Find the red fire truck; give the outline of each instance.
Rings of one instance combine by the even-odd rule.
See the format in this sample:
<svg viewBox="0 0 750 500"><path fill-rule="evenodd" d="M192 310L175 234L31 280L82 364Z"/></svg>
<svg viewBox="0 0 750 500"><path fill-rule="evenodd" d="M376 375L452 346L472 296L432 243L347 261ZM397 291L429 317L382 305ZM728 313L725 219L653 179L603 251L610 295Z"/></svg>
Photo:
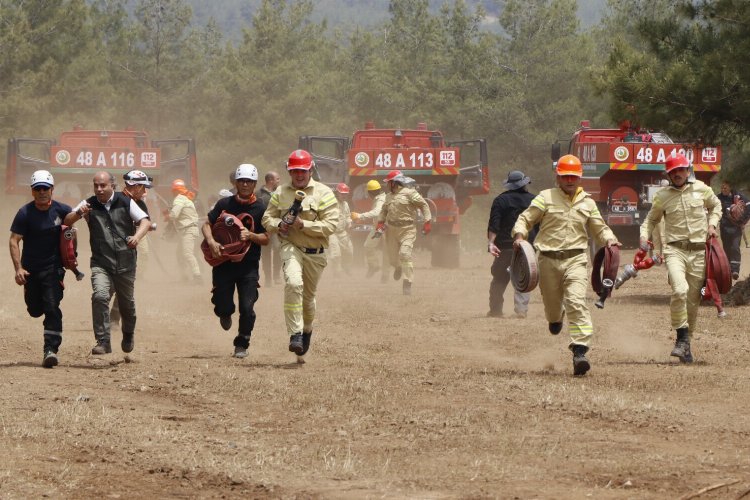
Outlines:
<svg viewBox="0 0 750 500"><path fill-rule="evenodd" d="M414 179L416 187L429 203L433 214L432 234L425 240L432 250L432 266L458 267L460 259L460 217L471 204L471 196L489 194L490 186L486 143L485 139L463 140L446 140L439 130L428 130L426 124L420 122L415 129L390 128L380 129L370 122L361 130L355 131L352 137L332 136L303 136L299 138L299 148L309 151L314 157L316 166L315 179L332 186L343 181L352 189L352 211L363 212L369 210L371 203L366 191L366 183L372 179L379 180L385 189L384 178L391 170L400 170L404 175ZM357 224L354 228L354 239L363 240L371 226Z"/></svg>
<svg viewBox="0 0 750 500"><path fill-rule="evenodd" d="M648 130L633 126L627 121L622 122L618 128L604 129L591 128L588 121L581 121L579 128L574 132L566 147L558 141L552 147L552 159L555 163L562 154L568 153L577 156L583 164L582 186L597 203L604 219L624 243L637 244L639 227L650 207L655 193L660 188L666 159L672 154L683 153L690 160L696 178L708 184L714 175L721 170L721 147L685 142L674 142L666 133Z"/></svg>

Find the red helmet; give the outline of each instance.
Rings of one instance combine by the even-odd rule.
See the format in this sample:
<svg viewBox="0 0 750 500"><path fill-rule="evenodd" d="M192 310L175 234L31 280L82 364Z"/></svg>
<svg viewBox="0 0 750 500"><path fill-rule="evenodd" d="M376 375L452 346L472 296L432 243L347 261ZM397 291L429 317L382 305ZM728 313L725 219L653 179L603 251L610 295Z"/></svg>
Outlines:
<svg viewBox="0 0 750 500"><path fill-rule="evenodd" d="M348 194L350 193L350 189L348 185L344 183L338 183L336 187L336 191L341 194Z"/></svg>
<svg viewBox="0 0 750 500"><path fill-rule="evenodd" d="M687 168L691 166L688 160L684 155L680 153L676 153L668 158L665 163L665 167L666 173L668 173L675 169L680 168Z"/></svg>
<svg viewBox="0 0 750 500"><path fill-rule="evenodd" d="M287 170L293 170L297 169L309 171L314 165L314 162L310 153L301 149L299 149L292 152L289 157L287 163Z"/></svg>
<svg viewBox="0 0 750 500"><path fill-rule="evenodd" d="M558 160L556 168L556 174L559 176L566 176L570 175L580 177L582 177L582 165L580 161L576 156L569 154L563 156Z"/></svg>
<svg viewBox="0 0 750 500"><path fill-rule="evenodd" d="M385 179L386 183L391 181L397 176L401 176L402 172L399 170L394 170L390 172L389 172Z"/></svg>

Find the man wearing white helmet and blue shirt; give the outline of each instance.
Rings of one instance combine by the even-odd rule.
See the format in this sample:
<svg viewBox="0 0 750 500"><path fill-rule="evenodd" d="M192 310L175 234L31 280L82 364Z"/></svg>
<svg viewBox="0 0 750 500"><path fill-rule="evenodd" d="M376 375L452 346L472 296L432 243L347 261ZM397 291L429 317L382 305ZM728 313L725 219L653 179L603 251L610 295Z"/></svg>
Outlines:
<svg viewBox="0 0 750 500"><path fill-rule="evenodd" d="M249 345L256 318L254 304L258 300L259 264L261 253L260 245L268 245L268 236L261 222L265 206L254 194L258 178L257 168L251 164L240 164L235 173L236 195L219 199L208 214L208 219L202 227L202 232L213 256L217 258L221 255L222 245L213 238L212 227L223 212L238 216L249 214L253 223L246 222L240 233L240 240L250 241L251 245L241 262L226 261L212 268L212 302L214 306L214 312L220 319L220 326L227 331L232 327L232 316L235 311L234 292L237 288L239 316L238 330L233 342L235 358L245 358L248 354Z"/></svg>
<svg viewBox="0 0 750 500"><path fill-rule="evenodd" d="M31 193L34 200L19 209L11 225L10 254L15 270L15 282L20 286L24 286L24 298L29 314L36 318L44 315L43 326L44 345L42 366L50 368L58 364L57 353L62 341L62 314L60 303L63 297L63 279L65 274L60 253L60 243L61 226L65 217L71 210L70 206L53 200L54 177L47 170L40 170L33 173L31 179ZM22 252L20 244L23 240Z"/></svg>

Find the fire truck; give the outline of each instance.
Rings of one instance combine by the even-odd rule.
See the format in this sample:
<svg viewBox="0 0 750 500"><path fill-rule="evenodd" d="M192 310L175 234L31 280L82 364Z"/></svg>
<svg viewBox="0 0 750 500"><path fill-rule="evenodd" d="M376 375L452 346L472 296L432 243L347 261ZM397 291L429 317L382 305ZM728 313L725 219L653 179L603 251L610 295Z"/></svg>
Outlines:
<svg viewBox="0 0 750 500"><path fill-rule="evenodd" d="M63 132L58 139L12 138L8 140L6 171L6 194L28 196L29 180L35 170L43 169L51 172L55 179L55 199L74 204L93 194L92 180L95 173L103 170L114 174L117 184L122 184L122 174L134 169L141 170L153 178L153 183L160 210L169 206L171 198L171 181L181 177L193 192L199 190L195 143L193 139L152 140L146 132L129 129L120 131L110 130L87 130L76 126L72 131Z"/></svg>
<svg viewBox="0 0 750 500"><path fill-rule="evenodd" d="M352 211L367 212L372 203L366 192L366 183L373 179L378 180L386 190L384 179L391 170L398 170L415 181L415 187L429 203L433 216L431 235L420 242L431 248L431 262L433 266L453 268L460 266L460 217L472 203L471 196L489 194L490 186L486 139L446 140L441 131L428 129L425 123L419 123L415 129L390 128L386 129L376 128L373 122L368 122L363 130L356 130L352 137L332 136L300 136L299 148L309 151L315 160L314 178L332 187L341 182L348 183L352 193ZM352 232L353 240L363 242L372 225L355 224Z"/></svg>
<svg viewBox="0 0 750 500"><path fill-rule="evenodd" d="M566 149L560 141L553 144L551 157L554 163L564 154L573 154L581 160L583 167L582 186L597 203L604 219L623 243L637 246L639 227L652 204L654 195L662 186L664 163L668 157L677 153L683 153L691 163L696 178L709 184L713 176L721 170L721 147L685 142L675 142L664 132L646 130L632 125L629 121L621 122L619 128L599 129L590 127L590 122L583 120L568 142Z"/></svg>

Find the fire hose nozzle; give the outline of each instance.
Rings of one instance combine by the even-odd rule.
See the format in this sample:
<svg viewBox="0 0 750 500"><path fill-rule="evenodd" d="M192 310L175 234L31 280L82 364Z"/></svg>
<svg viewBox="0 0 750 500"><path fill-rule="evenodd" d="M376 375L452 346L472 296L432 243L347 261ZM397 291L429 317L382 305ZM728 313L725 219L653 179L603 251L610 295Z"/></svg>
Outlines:
<svg viewBox="0 0 750 500"><path fill-rule="evenodd" d="M602 309L607 298L614 285L613 280L606 278L601 281L602 287L599 296L599 300L595 302L595 306L600 309Z"/></svg>
<svg viewBox="0 0 750 500"><path fill-rule="evenodd" d="M234 224L234 218L230 216L226 216L224 219L224 224L227 226L233 226Z"/></svg>
<svg viewBox="0 0 750 500"><path fill-rule="evenodd" d="M614 283L614 288L619 289L622 284L628 280L632 278L637 277L638 273L637 269L632 264L628 264L623 267L623 271L616 279Z"/></svg>

